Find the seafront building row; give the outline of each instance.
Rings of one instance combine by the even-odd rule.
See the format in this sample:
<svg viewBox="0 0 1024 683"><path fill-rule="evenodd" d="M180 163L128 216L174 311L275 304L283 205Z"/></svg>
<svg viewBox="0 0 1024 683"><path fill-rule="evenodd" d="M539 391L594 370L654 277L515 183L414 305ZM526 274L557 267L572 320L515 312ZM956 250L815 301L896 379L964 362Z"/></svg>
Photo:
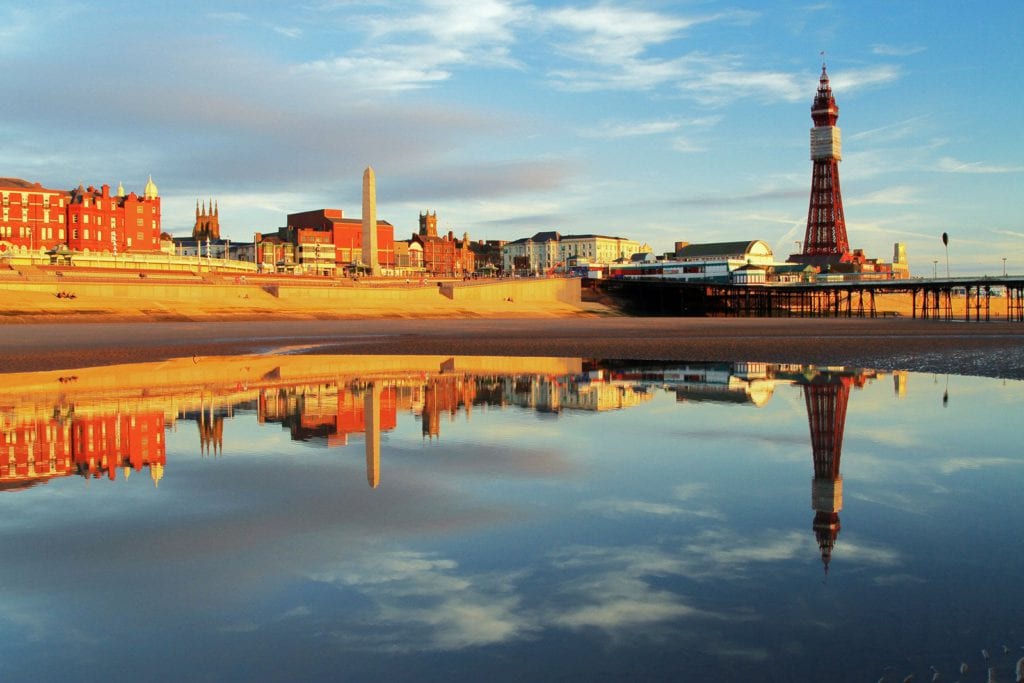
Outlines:
<svg viewBox="0 0 1024 683"><path fill-rule="evenodd" d="M251 242L226 240L220 233L220 208L213 200L197 202L192 236L175 238L161 230L161 198L151 177L140 196L119 186L113 194L109 185L61 191L19 179L0 178L3 213L0 225L0 263L117 265L131 255L134 265L158 267L173 256L177 268L218 263L227 270L232 263L251 272L302 274L322 276L357 276L367 272L361 219L347 218L341 209L328 208L287 214L285 226L269 233L256 233ZM822 269L814 265L777 259L769 245L761 239L697 244L679 241L672 252L655 255L649 245L619 236L542 231L513 241L471 241L467 232L460 239L451 232L438 234L436 211L419 213L419 230L406 240L396 239L391 222L377 220L377 261L384 275L399 277L462 277L484 275L552 276L569 274L592 278L660 278L725 281L749 284L770 281L796 281L810 278ZM892 267L862 260L884 277L906 275L905 256L897 244Z"/></svg>
<svg viewBox="0 0 1024 683"><path fill-rule="evenodd" d="M161 231L160 197L151 176L141 195L126 192L121 184L112 195L109 185L61 191L13 178L0 178L3 212L0 224L0 259L67 265L92 261L93 265L122 254L122 265L147 265L147 255L195 259L198 270L218 259L221 268L323 276L423 276L464 278L477 275L542 276L571 274L593 278L646 278L723 281L745 284L810 279L813 275L834 278L901 278L910 276L904 247L897 242L891 264L849 246L839 181L841 145L837 106L824 63L811 110L810 150L813 169L806 233L801 251L779 260L765 241L757 239L699 244L677 242L673 252L655 255L650 246L624 237L595 234L564 234L551 230L514 240L470 241L469 234L437 233L437 211L419 213L419 230L406 240L396 239L393 224L376 218L376 188L372 167L364 173L362 218L345 218L341 209L328 208L288 214L286 225L270 233L255 232L252 241L232 242L221 237L219 205L197 202L192 237L173 237Z"/></svg>

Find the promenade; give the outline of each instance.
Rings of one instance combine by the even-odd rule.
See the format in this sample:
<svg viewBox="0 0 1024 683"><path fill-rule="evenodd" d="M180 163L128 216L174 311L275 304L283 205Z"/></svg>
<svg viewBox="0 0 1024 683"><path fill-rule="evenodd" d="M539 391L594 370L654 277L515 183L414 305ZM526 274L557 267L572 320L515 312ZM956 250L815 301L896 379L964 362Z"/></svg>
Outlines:
<svg viewBox="0 0 1024 683"><path fill-rule="evenodd" d="M66 267L20 267L16 269L0 266L0 323L24 323L90 321L169 321L299 319L395 317L471 317L475 316L534 317L586 314L591 308L581 302L579 280L566 278L453 280L389 278L359 279L233 274L179 271L120 271Z"/></svg>

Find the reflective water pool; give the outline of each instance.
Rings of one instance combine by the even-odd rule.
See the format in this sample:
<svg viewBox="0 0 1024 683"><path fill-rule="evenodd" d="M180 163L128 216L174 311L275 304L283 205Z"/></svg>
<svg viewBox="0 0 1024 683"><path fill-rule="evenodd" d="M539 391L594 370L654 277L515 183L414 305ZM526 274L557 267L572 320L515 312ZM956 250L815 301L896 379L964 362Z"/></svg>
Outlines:
<svg viewBox="0 0 1024 683"><path fill-rule="evenodd" d="M1019 421L1024 382L799 366L497 358L249 356L6 376L0 395L0 543L0 681L576 680L821 681L931 680L934 668L947 680L985 680L989 666L1007 681L1024 652L1022 502L1024 463Z"/></svg>

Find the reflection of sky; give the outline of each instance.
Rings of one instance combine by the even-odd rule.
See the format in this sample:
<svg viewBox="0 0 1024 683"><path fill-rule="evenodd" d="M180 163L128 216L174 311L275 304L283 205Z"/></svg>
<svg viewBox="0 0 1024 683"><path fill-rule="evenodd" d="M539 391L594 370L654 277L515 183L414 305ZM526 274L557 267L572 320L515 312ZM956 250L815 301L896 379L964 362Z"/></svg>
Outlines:
<svg viewBox="0 0 1024 683"><path fill-rule="evenodd" d="M811 452L806 410L799 387L780 385L766 406L675 402L675 395L656 390L653 401L626 410L545 417L514 407L475 409L471 418L444 419L440 438L425 440L414 416L400 413L398 428L383 435L380 488L367 487L361 435L342 448L313 448L290 441L287 431L242 413L225 424L223 454L200 457L196 425L182 420L168 436L167 465L158 489L143 472L115 482L67 477L23 492L0 494L0 532L5 550L0 566L0 679L5 680L311 680L592 679L597 676L689 680L878 680L885 665L923 677L931 664L949 671L984 646L993 651L1017 629L1024 544L1018 538L1023 461L1006 411L1024 399L1021 383L911 375L905 397L897 397L888 376L851 390L844 438L842 526L826 576L811 526Z"/></svg>

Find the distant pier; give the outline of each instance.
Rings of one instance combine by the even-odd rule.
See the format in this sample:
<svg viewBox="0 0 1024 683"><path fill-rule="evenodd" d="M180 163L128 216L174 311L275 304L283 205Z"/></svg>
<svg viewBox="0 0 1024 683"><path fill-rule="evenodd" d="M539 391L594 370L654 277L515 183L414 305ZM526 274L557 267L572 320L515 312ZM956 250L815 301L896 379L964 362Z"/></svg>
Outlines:
<svg viewBox="0 0 1024 683"><path fill-rule="evenodd" d="M884 294L910 295L912 318L983 322L998 321L1024 322L1024 276L1004 277L948 278L885 280L849 280L829 282L762 284L741 284L653 279L618 279L590 281L590 285L621 302L634 314L706 317L724 316L747 317L798 317L875 318L887 315L876 307L876 296ZM991 299L998 296L1006 300L1005 315L993 313ZM964 306L954 314L953 296L964 297Z"/></svg>

